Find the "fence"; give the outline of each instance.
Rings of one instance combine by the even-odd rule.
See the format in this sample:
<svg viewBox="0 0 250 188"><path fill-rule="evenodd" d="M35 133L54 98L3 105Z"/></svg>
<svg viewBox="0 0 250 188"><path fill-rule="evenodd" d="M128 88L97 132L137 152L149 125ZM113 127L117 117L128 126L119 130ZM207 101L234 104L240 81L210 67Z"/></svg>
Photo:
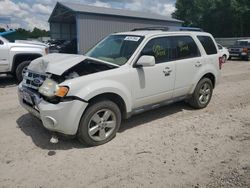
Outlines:
<svg viewBox="0 0 250 188"><path fill-rule="evenodd" d="M228 47L232 45L237 41L235 40L250 39L250 37L238 37L236 38L215 38L216 42L222 45L223 46Z"/></svg>

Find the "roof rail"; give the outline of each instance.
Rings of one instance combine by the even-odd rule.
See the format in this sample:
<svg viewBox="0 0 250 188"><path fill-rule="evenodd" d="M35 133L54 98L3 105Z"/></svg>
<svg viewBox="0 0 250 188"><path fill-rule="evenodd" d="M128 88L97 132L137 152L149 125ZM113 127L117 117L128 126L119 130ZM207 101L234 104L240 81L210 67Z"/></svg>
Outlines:
<svg viewBox="0 0 250 188"><path fill-rule="evenodd" d="M180 29L179 27L180 31L197 31L198 33L198 31L202 32L203 30L201 28L189 27L180 27Z"/></svg>
<svg viewBox="0 0 250 188"><path fill-rule="evenodd" d="M133 31L137 31L150 30L158 30L165 31L169 31L169 27L146 27L142 28L137 28L130 30Z"/></svg>

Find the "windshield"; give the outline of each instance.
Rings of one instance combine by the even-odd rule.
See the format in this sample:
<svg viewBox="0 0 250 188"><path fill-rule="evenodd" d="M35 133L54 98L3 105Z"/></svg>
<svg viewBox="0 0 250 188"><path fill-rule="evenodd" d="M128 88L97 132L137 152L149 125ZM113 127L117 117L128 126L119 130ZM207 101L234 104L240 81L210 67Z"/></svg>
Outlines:
<svg viewBox="0 0 250 188"><path fill-rule="evenodd" d="M140 36L116 35L110 35L94 47L86 54L87 56L102 60L118 65L124 65L132 55L139 45L143 39L144 38Z"/></svg>

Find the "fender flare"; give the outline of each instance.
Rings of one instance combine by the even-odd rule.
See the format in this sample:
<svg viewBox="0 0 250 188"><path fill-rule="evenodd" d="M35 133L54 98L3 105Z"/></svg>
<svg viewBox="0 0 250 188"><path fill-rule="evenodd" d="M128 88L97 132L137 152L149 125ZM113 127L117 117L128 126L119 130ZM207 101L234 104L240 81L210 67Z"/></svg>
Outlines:
<svg viewBox="0 0 250 188"><path fill-rule="evenodd" d="M16 62L16 59L20 56L26 57L24 56L33 57L31 58L25 58L24 61L28 61L29 60L31 61L35 59L43 56L42 54L38 53L22 53L18 54L15 54L12 59L12 63L10 64L10 68L11 72L14 72L16 69L18 65L19 64L22 62Z"/></svg>

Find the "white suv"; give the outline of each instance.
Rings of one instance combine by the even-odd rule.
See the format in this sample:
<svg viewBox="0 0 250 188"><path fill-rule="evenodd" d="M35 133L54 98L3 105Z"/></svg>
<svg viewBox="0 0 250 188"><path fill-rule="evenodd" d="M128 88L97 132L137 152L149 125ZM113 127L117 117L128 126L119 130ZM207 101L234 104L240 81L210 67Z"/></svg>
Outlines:
<svg viewBox="0 0 250 188"><path fill-rule="evenodd" d="M112 34L105 38L89 51L86 55L52 54L34 60L29 66L23 81L19 86L19 97L21 105L34 115L40 118L47 129L68 135L77 135L80 141L91 146L103 144L114 138L123 118L127 118L135 114L177 101L186 100L195 108L200 109L206 107L210 101L214 87L219 82L221 63L217 46L214 39L210 34L202 32L169 32L158 30L144 30Z"/></svg>

